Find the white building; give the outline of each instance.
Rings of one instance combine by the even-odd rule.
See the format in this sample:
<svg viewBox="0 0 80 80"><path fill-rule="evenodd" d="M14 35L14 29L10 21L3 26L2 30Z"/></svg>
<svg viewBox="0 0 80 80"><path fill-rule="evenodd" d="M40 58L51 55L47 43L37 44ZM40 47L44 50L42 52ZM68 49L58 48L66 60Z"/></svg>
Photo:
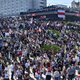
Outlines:
<svg viewBox="0 0 80 80"><path fill-rule="evenodd" d="M21 13L19 12L27 12L27 10L32 9L38 9L42 7L45 7L46 5L46 0L0 0L0 16L12 15L16 15Z"/></svg>
<svg viewBox="0 0 80 80"><path fill-rule="evenodd" d="M13 15L18 14L21 12L25 12L30 8L32 8L31 4L31 0L0 0L0 15L4 15L2 16L7 15L12 15L15 14Z"/></svg>
<svg viewBox="0 0 80 80"><path fill-rule="evenodd" d="M79 1L77 2L74 0L73 0L71 4L71 7L74 8L80 9L80 2Z"/></svg>
<svg viewBox="0 0 80 80"><path fill-rule="evenodd" d="M47 5L47 0L33 0L33 5L34 9L39 9L43 7L46 7Z"/></svg>

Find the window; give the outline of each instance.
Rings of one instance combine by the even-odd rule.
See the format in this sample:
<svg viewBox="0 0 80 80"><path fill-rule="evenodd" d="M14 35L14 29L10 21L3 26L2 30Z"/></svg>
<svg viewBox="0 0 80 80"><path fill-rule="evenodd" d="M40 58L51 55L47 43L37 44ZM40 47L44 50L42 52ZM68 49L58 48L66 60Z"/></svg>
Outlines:
<svg viewBox="0 0 80 80"><path fill-rule="evenodd" d="M40 4L44 4L44 2L40 2Z"/></svg>
<svg viewBox="0 0 80 80"><path fill-rule="evenodd" d="M40 8L43 8L45 6L40 6Z"/></svg>

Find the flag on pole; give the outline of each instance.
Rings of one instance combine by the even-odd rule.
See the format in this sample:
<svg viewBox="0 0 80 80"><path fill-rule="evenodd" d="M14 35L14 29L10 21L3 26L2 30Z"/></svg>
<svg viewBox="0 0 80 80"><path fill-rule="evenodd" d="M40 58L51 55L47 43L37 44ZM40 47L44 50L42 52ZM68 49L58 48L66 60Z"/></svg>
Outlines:
<svg viewBox="0 0 80 80"><path fill-rule="evenodd" d="M65 10L63 10L59 9L58 12L58 17L61 18L65 19Z"/></svg>

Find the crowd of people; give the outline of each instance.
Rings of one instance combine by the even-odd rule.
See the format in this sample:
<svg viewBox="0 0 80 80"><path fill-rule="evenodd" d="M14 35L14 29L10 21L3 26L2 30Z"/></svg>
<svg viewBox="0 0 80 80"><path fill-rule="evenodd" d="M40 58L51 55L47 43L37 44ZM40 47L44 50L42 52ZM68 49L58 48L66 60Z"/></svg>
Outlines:
<svg viewBox="0 0 80 80"><path fill-rule="evenodd" d="M0 80L73 80L74 78L78 80L80 79L80 31L80 26L73 26L65 25L63 22L59 21L39 21L31 19L31 20L21 18L21 17L12 17L8 18L0 19ZM60 47L60 51L56 52L49 50L45 50L40 48L45 44L50 45L56 45ZM57 37L56 38L56 33L47 32L50 30L55 30L60 32L59 36Z"/></svg>

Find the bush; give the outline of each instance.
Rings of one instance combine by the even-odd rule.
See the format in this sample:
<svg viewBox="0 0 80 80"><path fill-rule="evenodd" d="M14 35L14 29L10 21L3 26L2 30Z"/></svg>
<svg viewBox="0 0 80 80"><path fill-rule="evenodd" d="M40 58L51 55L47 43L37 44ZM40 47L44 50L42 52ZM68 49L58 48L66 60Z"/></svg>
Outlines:
<svg viewBox="0 0 80 80"><path fill-rule="evenodd" d="M48 45L46 44L42 46L41 49L44 49L46 51L52 51L56 53L60 51L61 48L59 46L55 45Z"/></svg>
<svg viewBox="0 0 80 80"><path fill-rule="evenodd" d="M55 34L56 34L57 39L60 35L60 31L52 29L47 31L50 33Z"/></svg>

